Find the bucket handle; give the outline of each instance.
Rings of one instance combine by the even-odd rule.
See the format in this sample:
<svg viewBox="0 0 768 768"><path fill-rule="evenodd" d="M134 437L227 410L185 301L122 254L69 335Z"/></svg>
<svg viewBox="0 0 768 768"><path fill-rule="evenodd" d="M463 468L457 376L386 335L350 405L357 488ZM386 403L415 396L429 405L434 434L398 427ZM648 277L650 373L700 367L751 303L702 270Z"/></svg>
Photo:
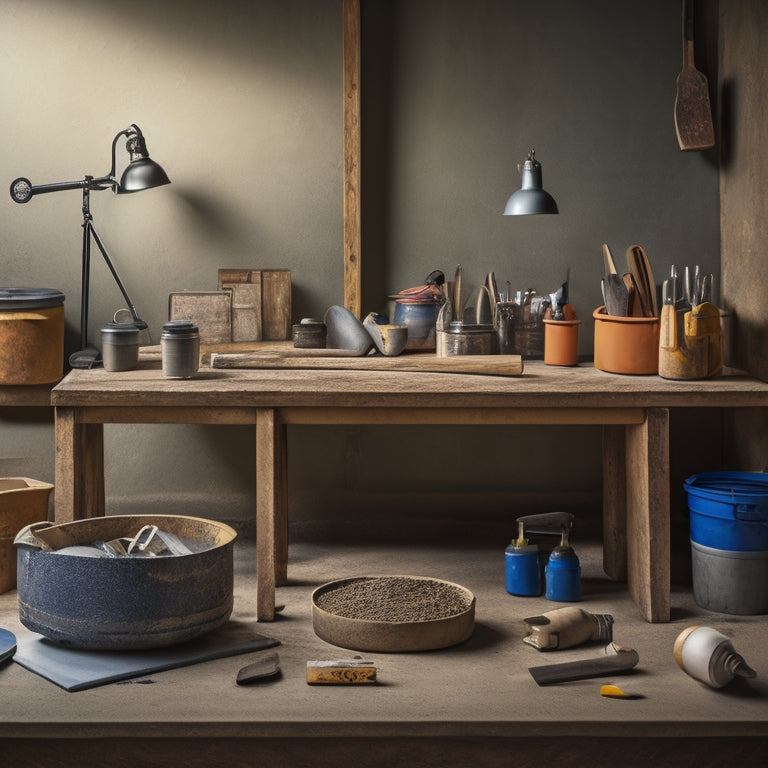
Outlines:
<svg viewBox="0 0 768 768"><path fill-rule="evenodd" d="M35 320L45 320L49 319L46 315L33 312L14 312L6 313L0 312L0 321Z"/></svg>
<svg viewBox="0 0 768 768"><path fill-rule="evenodd" d="M768 508L764 506L740 504L735 506L734 517L738 520L748 522L761 522L768 523Z"/></svg>

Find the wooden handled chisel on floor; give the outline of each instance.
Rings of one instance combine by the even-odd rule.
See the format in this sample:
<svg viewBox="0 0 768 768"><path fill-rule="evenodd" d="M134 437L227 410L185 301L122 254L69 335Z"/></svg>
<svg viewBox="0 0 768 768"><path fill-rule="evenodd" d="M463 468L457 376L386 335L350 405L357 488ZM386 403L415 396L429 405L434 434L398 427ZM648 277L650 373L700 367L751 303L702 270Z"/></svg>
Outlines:
<svg viewBox="0 0 768 768"><path fill-rule="evenodd" d="M615 643L610 643L604 650L603 655L594 658L556 664L531 667L529 671L536 682L541 686L597 677L609 676L629 671L637 665L640 658L634 649L619 646Z"/></svg>

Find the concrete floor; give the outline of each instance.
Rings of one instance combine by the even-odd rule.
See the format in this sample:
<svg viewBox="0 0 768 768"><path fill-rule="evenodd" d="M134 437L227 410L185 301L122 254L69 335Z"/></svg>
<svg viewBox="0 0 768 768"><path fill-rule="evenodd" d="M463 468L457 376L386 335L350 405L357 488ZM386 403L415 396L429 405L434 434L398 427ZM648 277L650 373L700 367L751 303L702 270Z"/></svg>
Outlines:
<svg viewBox="0 0 768 768"><path fill-rule="evenodd" d="M0 667L0 741L11 765L63 765L70 754L75 765L99 764L109 743L110 765L154 765L252 765L257 756L272 765L495 765L536 765L557 760L560 765L672 765L763 765L768 739L768 616L732 616L708 612L696 606L689 587L673 588L671 623L651 625L642 620L623 585L610 582L602 575L600 545L577 544L582 570L583 609L615 616L614 640L639 651L640 663L631 675L541 687L533 681L527 667L599 655L600 645L543 653L523 643L523 619L560 606L543 598L512 597L504 589L504 550L438 546L320 545L303 543L290 546L289 585L278 588L277 603L285 606L275 622L257 625L258 631L279 640L280 677L247 687L236 685L237 670L258 659L258 653L235 656L71 694L12 662ZM429 576L457 582L471 590L477 598L475 631L467 642L446 650L401 654L363 653L378 666L377 686L308 686L305 673L307 660L349 658L359 653L331 646L313 633L310 609L310 591L329 580L363 574L400 574ZM725 633L759 676L714 691L679 670L671 654L676 636L691 624L707 624ZM236 547L235 621L254 622L254 544L240 539ZM0 626L21 634L14 591L0 596ZM641 698L626 700L600 697L600 685L611 681Z"/></svg>

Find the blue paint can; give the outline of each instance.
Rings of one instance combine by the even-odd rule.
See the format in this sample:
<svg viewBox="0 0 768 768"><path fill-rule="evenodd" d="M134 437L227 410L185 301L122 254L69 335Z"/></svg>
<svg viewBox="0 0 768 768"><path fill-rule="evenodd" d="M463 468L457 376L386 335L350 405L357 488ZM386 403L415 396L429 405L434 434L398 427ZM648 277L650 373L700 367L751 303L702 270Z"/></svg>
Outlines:
<svg viewBox="0 0 768 768"><path fill-rule="evenodd" d="M581 575L580 563L572 547L562 545L555 548L550 555L545 571L546 583L546 598L553 601L566 602L581 601L580 579Z"/></svg>
<svg viewBox="0 0 768 768"><path fill-rule="evenodd" d="M505 550L506 572L506 589L509 594L523 596L539 596L542 592L542 576L539 561L539 550L537 545L529 543L524 536L524 522L518 519L518 538L513 540Z"/></svg>

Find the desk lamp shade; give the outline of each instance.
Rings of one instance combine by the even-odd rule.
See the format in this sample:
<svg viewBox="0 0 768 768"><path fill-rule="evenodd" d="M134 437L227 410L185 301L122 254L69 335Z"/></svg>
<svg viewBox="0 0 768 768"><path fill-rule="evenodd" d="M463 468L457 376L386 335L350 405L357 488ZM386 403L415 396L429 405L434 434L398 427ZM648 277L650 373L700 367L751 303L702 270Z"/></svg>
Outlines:
<svg viewBox="0 0 768 768"><path fill-rule="evenodd" d="M150 159L146 146L146 141L141 133L135 133L130 135L125 147L130 154L130 161L123 173L116 190L118 194L130 193L163 185L170 183L168 176L159 164Z"/></svg>

